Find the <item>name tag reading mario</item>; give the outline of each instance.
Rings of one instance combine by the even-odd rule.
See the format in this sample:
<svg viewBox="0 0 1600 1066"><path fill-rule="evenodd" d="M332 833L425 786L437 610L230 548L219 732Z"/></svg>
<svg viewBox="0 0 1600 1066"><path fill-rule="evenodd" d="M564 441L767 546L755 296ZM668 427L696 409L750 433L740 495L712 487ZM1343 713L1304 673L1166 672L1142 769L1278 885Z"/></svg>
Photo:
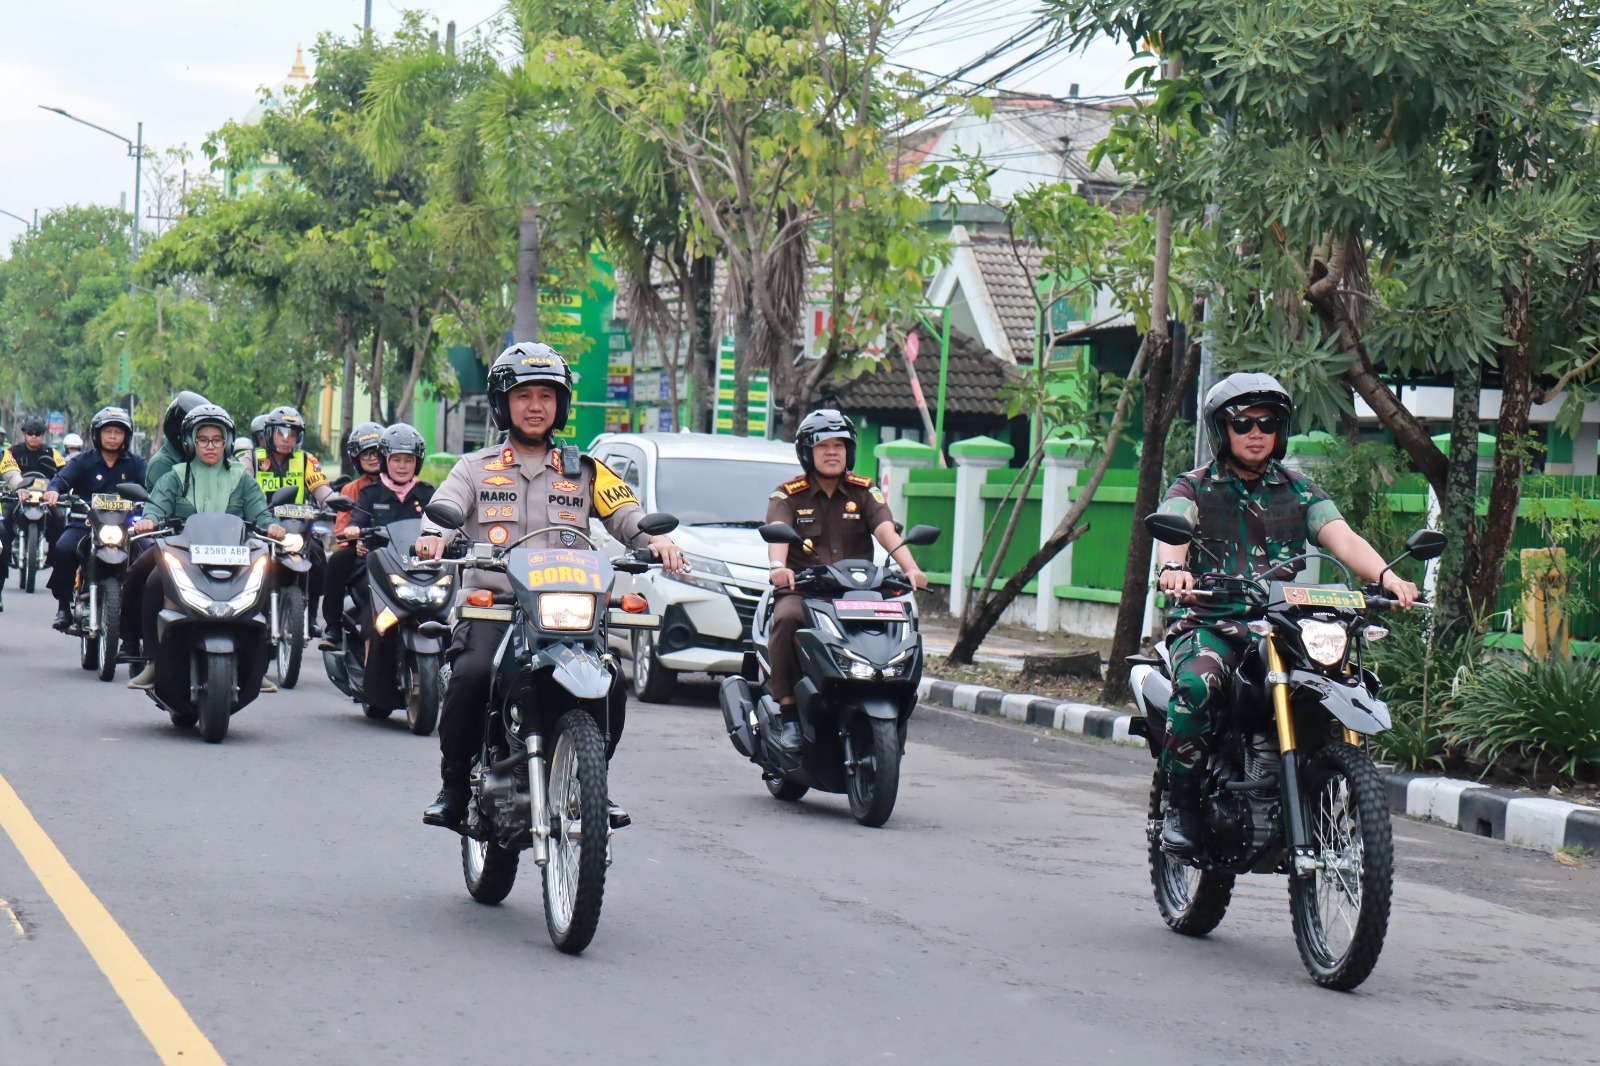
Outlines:
<svg viewBox="0 0 1600 1066"><path fill-rule="evenodd" d="M554 589L579 589L593 591L604 591L608 584L609 563L601 553L574 550L538 550L527 552L525 558L527 588L535 590Z"/></svg>

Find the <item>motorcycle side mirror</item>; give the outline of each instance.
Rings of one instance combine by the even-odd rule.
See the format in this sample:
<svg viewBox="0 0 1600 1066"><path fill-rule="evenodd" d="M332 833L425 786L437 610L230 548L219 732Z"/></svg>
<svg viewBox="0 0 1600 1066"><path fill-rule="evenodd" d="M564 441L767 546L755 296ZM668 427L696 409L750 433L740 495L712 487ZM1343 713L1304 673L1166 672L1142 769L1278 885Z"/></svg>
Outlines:
<svg viewBox="0 0 1600 1066"><path fill-rule="evenodd" d="M1448 538L1441 532L1428 529L1415 531L1405 543L1406 554L1420 561L1428 561L1441 556L1448 544Z"/></svg>
<svg viewBox="0 0 1600 1066"><path fill-rule="evenodd" d="M664 535L673 531L678 527L679 521L676 517L670 514L659 512L652 512L644 516L640 523L640 531L652 536Z"/></svg>
<svg viewBox="0 0 1600 1066"><path fill-rule="evenodd" d="M270 506L275 507L295 502L299 490L297 486L287 485L277 490L268 501Z"/></svg>
<svg viewBox="0 0 1600 1066"><path fill-rule="evenodd" d="M912 527L904 536L903 543L912 546L926 546L935 543L943 533L939 527L923 524L919 524Z"/></svg>
<svg viewBox="0 0 1600 1066"><path fill-rule="evenodd" d="M1188 545L1195 540L1195 528L1193 522L1185 516L1160 512L1145 517L1145 526L1153 538L1163 543L1174 545Z"/></svg>
<svg viewBox="0 0 1600 1066"><path fill-rule="evenodd" d="M116 485L116 492L123 497L132 501L141 503L148 502L149 494L144 485L134 482L126 482Z"/></svg>
<svg viewBox="0 0 1600 1066"><path fill-rule="evenodd" d="M758 528L758 533L765 542L771 544L801 545L804 539L793 527L786 523L767 523Z"/></svg>
<svg viewBox="0 0 1600 1066"><path fill-rule="evenodd" d="M459 530L464 524L465 520L461 511L451 504L443 501L428 504L424 512L426 516L439 526L448 530Z"/></svg>
<svg viewBox="0 0 1600 1066"><path fill-rule="evenodd" d="M451 627L449 623L437 621L426 621L417 625L416 632L420 635L428 637L441 638L448 637L451 633Z"/></svg>
<svg viewBox="0 0 1600 1066"><path fill-rule="evenodd" d="M344 495L337 495L330 496L325 505L327 509L336 513L343 513L351 511L355 506L354 502Z"/></svg>

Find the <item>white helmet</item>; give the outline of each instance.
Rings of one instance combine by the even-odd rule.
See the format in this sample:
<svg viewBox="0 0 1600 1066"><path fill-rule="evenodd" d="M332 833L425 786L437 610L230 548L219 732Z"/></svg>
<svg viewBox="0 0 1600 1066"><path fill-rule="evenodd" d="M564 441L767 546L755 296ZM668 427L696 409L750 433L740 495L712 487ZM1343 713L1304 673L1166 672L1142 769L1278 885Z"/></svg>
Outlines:
<svg viewBox="0 0 1600 1066"><path fill-rule="evenodd" d="M69 453L80 451L84 448L83 438L78 434L73 432L65 435L62 441L63 450Z"/></svg>
<svg viewBox="0 0 1600 1066"><path fill-rule="evenodd" d="M237 436L233 442L231 448L232 454L236 457L240 457L254 452L255 446L250 437L242 436Z"/></svg>

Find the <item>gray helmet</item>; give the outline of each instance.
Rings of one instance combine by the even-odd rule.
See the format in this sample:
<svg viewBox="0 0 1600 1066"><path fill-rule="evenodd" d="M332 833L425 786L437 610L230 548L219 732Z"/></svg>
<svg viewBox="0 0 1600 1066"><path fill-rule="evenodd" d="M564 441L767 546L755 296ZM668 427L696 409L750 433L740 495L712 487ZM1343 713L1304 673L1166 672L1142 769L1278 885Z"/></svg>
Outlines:
<svg viewBox="0 0 1600 1066"><path fill-rule="evenodd" d="M796 433L795 446L797 457L807 475L815 475L813 452L815 445L827 439L843 438L846 443L846 472L854 468L857 449L857 436L853 421L836 409L826 408L811 412L801 422Z"/></svg>
<svg viewBox="0 0 1600 1066"><path fill-rule="evenodd" d="M130 448L133 431L133 424L130 414L123 407L109 406L97 411L90 422L90 438L96 450L102 450L101 431L108 426L120 426L125 434L121 450L126 451Z"/></svg>
<svg viewBox="0 0 1600 1066"><path fill-rule="evenodd" d="M421 433L412 426L405 423L398 423L384 429L378 447L378 451L383 471L388 474L388 457L397 454L410 454L415 456L420 466L426 450L426 443Z"/></svg>
<svg viewBox="0 0 1600 1066"><path fill-rule="evenodd" d="M1277 435L1271 458L1280 461L1285 457L1293 406L1290 395L1275 378L1265 373L1233 373L1209 389L1204 401L1202 418L1214 452L1219 457L1232 457L1225 420L1240 411L1257 406L1270 408L1280 413L1286 424Z"/></svg>
<svg viewBox="0 0 1600 1066"><path fill-rule="evenodd" d="M357 424L347 437L345 448L345 455L352 470L359 465L360 454L370 449L377 449L385 428L374 420Z"/></svg>
<svg viewBox="0 0 1600 1066"><path fill-rule="evenodd" d="M495 361L488 373L487 391L491 412L497 427L502 430L512 429L508 395L514 388L526 384L544 384L557 392L557 412L551 427L551 434L565 428L568 419L573 391L573 374L565 359L549 345L535 342L522 342L506 349Z"/></svg>
<svg viewBox="0 0 1600 1066"><path fill-rule="evenodd" d="M198 429L204 425L216 425L222 429L225 440L231 440L235 433L235 424L226 410L218 405L207 402L196 406L185 415L182 424L183 453L188 461L193 462L197 455L195 440Z"/></svg>
<svg viewBox="0 0 1600 1066"><path fill-rule="evenodd" d="M270 448L272 444L272 435L279 430L289 430L295 433L295 449L299 448L304 439L306 426L305 419L295 407L282 405L269 411L265 417L263 428L265 435L265 444Z"/></svg>

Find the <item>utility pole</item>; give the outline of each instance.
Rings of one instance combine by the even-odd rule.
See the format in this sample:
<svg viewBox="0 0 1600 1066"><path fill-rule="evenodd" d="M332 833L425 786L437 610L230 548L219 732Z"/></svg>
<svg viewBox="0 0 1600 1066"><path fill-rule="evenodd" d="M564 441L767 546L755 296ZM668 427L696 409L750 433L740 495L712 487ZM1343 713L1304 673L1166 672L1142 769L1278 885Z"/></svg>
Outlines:
<svg viewBox="0 0 1600 1066"><path fill-rule="evenodd" d="M370 36L372 23L372 0L365 0L364 23L363 21L364 36Z"/></svg>

